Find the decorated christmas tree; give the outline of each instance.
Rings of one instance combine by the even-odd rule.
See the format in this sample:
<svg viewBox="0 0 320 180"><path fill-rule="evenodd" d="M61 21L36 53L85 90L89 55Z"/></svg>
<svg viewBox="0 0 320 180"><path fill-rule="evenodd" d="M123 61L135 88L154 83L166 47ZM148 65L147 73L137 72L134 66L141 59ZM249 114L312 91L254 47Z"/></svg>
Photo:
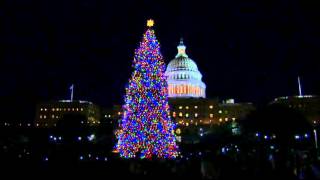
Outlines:
<svg viewBox="0 0 320 180"><path fill-rule="evenodd" d="M174 134L175 125L171 120L169 115L168 94L167 83L165 75L165 65L160 50L160 45L156 38L154 30L152 28L154 21L149 19L147 23L148 28L144 34L141 42L139 48L135 50L135 55L133 63L134 70L126 88L125 103L123 106L123 116L118 130L116 134L117 138L116 151L119 152L120 156L126 158L145 158L150 159L154 157L162 159L169 158L175 158L178 154L178 148L176 144L176 138Z"/></svg>

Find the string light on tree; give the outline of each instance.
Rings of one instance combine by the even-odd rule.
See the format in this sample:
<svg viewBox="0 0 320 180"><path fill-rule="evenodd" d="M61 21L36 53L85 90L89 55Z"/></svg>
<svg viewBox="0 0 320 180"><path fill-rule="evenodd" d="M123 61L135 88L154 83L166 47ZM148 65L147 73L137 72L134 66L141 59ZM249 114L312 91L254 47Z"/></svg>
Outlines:
<svg viewBox="0 0 320 180"><path fill-rule="evenodd" d="M156 38L155 33L153 29L154 21L151 19L146 22L148 28L144 34L139 47L135 51L135 55L133 63L134 70L126 88L125 103L123 106L124 111L122 117L119 128L116 134L118 142L116 144L114 152L119 152L120 156L126 158L145 158L149 159L156 157L161 159L168 158L176 158L178 155L178 147L176 144L176 138L174 134L175 125L171 120L169 115L168 94L168 87L165 74L166 67L160 52L160 45Z"/></svg>

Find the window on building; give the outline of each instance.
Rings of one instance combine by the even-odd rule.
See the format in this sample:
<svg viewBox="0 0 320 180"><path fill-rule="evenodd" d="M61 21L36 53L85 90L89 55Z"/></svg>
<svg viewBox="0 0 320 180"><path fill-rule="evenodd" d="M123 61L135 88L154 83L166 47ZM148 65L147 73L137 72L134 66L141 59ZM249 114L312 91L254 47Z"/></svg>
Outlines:
<svg viewBox="0 0 320 180"><path fill-rule="evenodd" d="M208 115L211 117L209 118L213 118L213 114Z"/></svg>
<svg viewBox="0 0 320 180"><path fill-rule="evenodd" d="M198 113L195 113L194 116L197 117L198 117Z"/></svg>
<svg viewBox="0 0 320 180"><path fill-rule="evenodd" d="M228 118L225 118L225 121L228 121Z"/></svg>
<svg viewBox="0 0 320 180"><path fill-rule="evenodd" d="M176 112L173 112L172 116L175 117L176 117Z"/></svg>
<svg viewBox="0 0 320 180"><path fill-rule="evenodd" d="M186 106L185 109L189 109L189 106Z"/></svg>
<svg viewBox="0 0 320 180"><path fill-rule="evenodd" d="M181 112L179 112L179 117L182 117L183 115L183 113Z"/></svg>
<svg viewBox="0 0 320 180"><path fill-rule="evenodd" d="M219 122L222 122L222 118L219 118Z"/></svg>
<svg viewBox="0 0 320 180"><path fill-rule="evenodd" d="M44 110L47 111L46 107Z"/></svg>
<svg viewBox="0 0 320 180"><path fill-rule="evenodd" d="M198 106L194 106L195 109L198 109Z"/></svg>
<svg viewBox="0 0 320 180"><path fill-rule="evenodd" d="M55 118L55 116L53 115L50 117Z"/></svg>
<svg viewBox="0 0 320 180"><path fill-rule="evenodd" d="M83 108L81 108L81 111L83 111Z"/></svg>
<svg viewBox="0 0 320 180"><path fill-rule="evenodd" d="M210 105L209 108L212 109L213 109L213 105Z"/></svg>
<svg viewBox="0 0 320 180"><path fill-rule="evenodd" d="M43 118L46 119L46 115L44 115Z"/></svg>
<svg viewBox="0 0 320 180"><path fill-rule="evenodd" d="M76 108L76 111L79 111L79 108Z"/></svg>
<svg viewBox="0 0 320 180"><path fill-rule="evenodd" d="M40 111L43 111L43 108L41 108Z"/></svg>
<svg viewBox="0 0 320 180"><path fill-rule="evenodd" d="M179 106L179 109L182 109L182 106Z"/></svg>
<svg viewBox="0 0 320 180"><path fill-rule="evenodd" d="M232 120L235 121L236 119L237 118L233 117Z"/></svg>
<svg viewBox="0 0 320 180"><path fill-rule="evenodd" d="M40 119L42 119L42 115L40 115Z"/></svg>
<svg viewBox="0 0 320 180"><path fill-rule="evenodd" d="M225 114L228 114L228 112L229 111L225 110Z"/></svg>
<svg viewBox="0 0 320 180"><path fill-rule="evenodd" d="M187 114L186 112L185 117L187 117L188 119L189 115L188 112Z"/></svg>
<svg viewBox="0 0 320 180"><path fill-rule="evenodd" d="M55 108L52 108L52 111L55 111Z"/></svg>
<svg viewBox="0 0 320 180"><path fill-rule="evenodd" d="M221 114L222 112L222 110L219 110L218 113Z"/></svg>

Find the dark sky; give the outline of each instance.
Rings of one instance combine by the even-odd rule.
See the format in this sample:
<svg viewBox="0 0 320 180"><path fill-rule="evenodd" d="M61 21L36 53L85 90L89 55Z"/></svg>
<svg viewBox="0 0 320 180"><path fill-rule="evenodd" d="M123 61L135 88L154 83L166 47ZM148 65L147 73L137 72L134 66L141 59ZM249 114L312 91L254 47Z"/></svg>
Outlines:
<svg viewBox="0 0 320 180"><path fill-rule="evenodd" d="M145 21L150 17L155 19L156 34L161 44L161 50L167 64L176 54L176 47L180 37L184 37L188 55L197 63L207 85L207 96L224 98L232 97L239 101L249 101L259 104L265 103L278 96L297 94L296 76L300 74L306 94L320 94L320 78L319 74L320 64L320 28L319 24L320 12L316 1L279 0L257 1L228 0L192 1L146 0L142 1L124 0L112 1L98 0L3 0L0 3L0 59L0 95L1 105L0 112L4 120L33 120L36 102L69 98L69 85L75 83L75 98L94 102L105 107L123 102L124 87L130 76L134 50L138 45L145 30Z"/></svg>

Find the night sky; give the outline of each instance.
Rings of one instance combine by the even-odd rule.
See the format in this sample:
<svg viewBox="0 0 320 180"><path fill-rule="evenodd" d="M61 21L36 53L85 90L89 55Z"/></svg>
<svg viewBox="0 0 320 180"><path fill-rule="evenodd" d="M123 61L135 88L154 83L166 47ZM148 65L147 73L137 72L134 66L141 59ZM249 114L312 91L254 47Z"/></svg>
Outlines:
<svg viewBox="0 0 320 180"><path fill-rule="evenodd" d="M279 0L257 1L222 0L218 1L156 1L146 0L142 1L124 0L113 1L99 0L1 0L0 5L0 79L1 121L29 121L34 118L36 102L69 98L69 86L75 83L75 99L88 100L104 107L110 107L123 102L124 89L132 70L131 66L135 49L138 45L146 28L146 19L154 18L156 35L161 44L161 51L167 64L176 54L180 37L184 38L188 56L196 62L207 85L207 97L234 98L238 101L251 102L258 104L264 104L278 96L297 94L297 75L301 76L305 94L320 94L320 28L319 24L320 12L315 1Z"/></svg>

